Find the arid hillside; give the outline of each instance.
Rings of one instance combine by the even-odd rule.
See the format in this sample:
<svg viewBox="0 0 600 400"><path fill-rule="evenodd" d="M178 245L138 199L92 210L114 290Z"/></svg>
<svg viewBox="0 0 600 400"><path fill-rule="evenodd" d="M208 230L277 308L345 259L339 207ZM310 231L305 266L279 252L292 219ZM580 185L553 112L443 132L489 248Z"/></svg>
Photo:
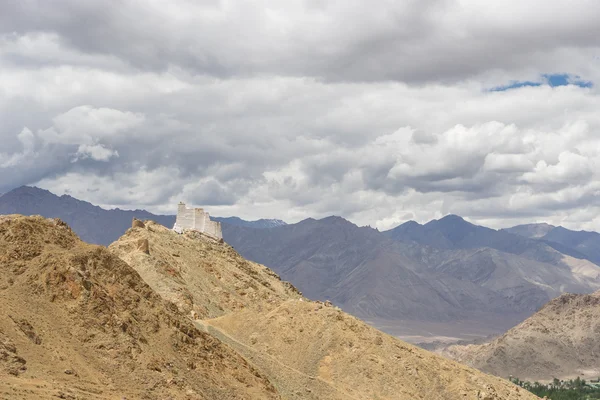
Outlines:
<svg viewBox="0 0 600 400"><path fill-rule="evenodd" d="M184 312L193 317L196 326L229 345L265 374L284 399L449 399L533 399L537 397L503 380L480 372L408 344L373 328L328 303L314 302L302 297L290 284L280 281L276 275L264 266L246 261L228 245L194 232L179 235L157 224L146 221L143 225L139 223L108 248L135 268L159 294L172 301Z"/></svg>
<svg viewBox="0 0 600 400"><path fill-rule="evenodd" d="M110 251L117 255L137 270L144 280L158 293L166 299L174 303L185 313L196 318L212 318L245 308L260 309L272 306L282 300L301 298L301 294L289 283L281 280L277 275L265 266L245 260L230 246L194 231L181 235L175 234L172 230L151 221L135 221L138 227L130 229L117 241L109 246ZM148 246L148 252L140 251L146 242Z"/></svg>
<svg viewBox="0 0 600 400"><path fill-rule="evenodd" d="M0 399L249 399L280 399L269 380L230 348L211 336L199 330L170 303L165 301L144 282L136 271L105 248L81 242L64 222L40 217L0 216Z"/></svg>
<svg viewBox="0 0 600 400"><path fill-rule="evenodd" d="M599 377L600 373L600 291L589 295L565 294L549 302L539 311L525 321L491 342L480 345L452 346L445 350L445 355L486 372L505 377L512 375L521 379L534 380L546 380L572 378L583 375L586 379Z"/></svg>

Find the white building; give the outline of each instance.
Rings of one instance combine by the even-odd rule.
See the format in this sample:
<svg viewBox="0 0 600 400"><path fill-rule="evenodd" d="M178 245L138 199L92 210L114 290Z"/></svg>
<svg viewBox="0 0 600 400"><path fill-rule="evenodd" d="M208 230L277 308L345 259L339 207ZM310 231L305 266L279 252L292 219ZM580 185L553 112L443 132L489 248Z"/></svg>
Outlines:
<svg viewBox="0 0 600 400"><path fill-rule="evenodd" d="M213 237L217 239L222 239L222 231L220 222L210 220L209 213L204 211L202 208L187 208L185 203L181 202L178 205L178 210L175 224L173 230L179 233L182 233L186 230L195 230Z"/></svg>

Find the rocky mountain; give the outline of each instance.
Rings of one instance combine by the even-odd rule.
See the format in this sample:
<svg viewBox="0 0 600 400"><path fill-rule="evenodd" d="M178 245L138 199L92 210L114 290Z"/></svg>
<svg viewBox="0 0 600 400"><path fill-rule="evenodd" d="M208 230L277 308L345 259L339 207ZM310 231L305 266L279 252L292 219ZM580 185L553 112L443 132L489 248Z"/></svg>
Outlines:
<svg viewBox="0 0 600 400"><path fill-rule="evenodd" d="M369 319L446 321L460 319L477 320L486 316L529 315L549 300L566 291L588 293L600 288L600 267L585 260L573 259L548 246L510 234L500 234L496 247L520 250L521 254L505 252L492 248L464 244L486 242L485 234L490 242L496 232L472 225L457 217L442 221L442 229L431 230L434 234L427 245L410 241L402 242L368 227L359 227L339 217L331 217L320 220L308 219L299 223L260 231L239 227L224 227L224 238L246 257L271 267L285 279L292 282L310 298L330 300L352 314ZM427 239L431 224L422 236L412 236ZM459 232L451 232L454 226Z"/></svg>
<svg viewBox="0 0 600 400"><path fill-rule="evenodd" d="M49 218L59 218L68 223L72 228L84 241L95 244L108 245L119 238L130 226L133 218L144 220L149 219L168 227L173 227L175 220L175 215L156 215L144 210L127 210L115 209L107 210L87 202L76 199L68 195L57 196L48 191L34 187L23 186L0 196L0 214L40 215ZM248 221L235 217L222 218L216 217L212 219L231 225L244 226L255 228L267 228L286 224L282 221L274 219L262 219L255 221Z"/></svg>
<svg viewBox="0 0 600 400"><path fill-rule="evenodd" d="M109 250L133 267L155 291L192 319L196 327L225 343L244 357L272 382L277 392L285 399L464 399L532 399L536 397L504 380L484 374L408 344L373 328L328 303L310 301L264 266L245 260L228 245L192 231L181 235L147 220L143 226L138 224L117 241L109 246ZM287 226L263 230L254 229L255 233L287 228ZM340 219L329 222L347 225L346 221Z"/></svg>
<svg viewBox="0 0 600 400"><path fill-rule="evenodd" d="M537 380L572 379L578 376L588 379L597 378L600 374L600 292L586 295L565 294L551 301L540 310L522 323L490 342L481 345L451 346L443 354L486 372L504 377L513 376L532 381Z"/></svg>
<svg viewBox="0 0 600 400"><path fill-rule="evenodd" d="M596 232L582 231L573 231L560 226L556 227L544 224L533 224L528 226L530 230L539 230L539 232L544 234L538 237L538 239L555 248L560 250L566 248L573 252L579 253L579 258L584 258L600 265L600 234ZM523 230L521 226L510 228L505 230L522 235L527 235L527 230ZM546 229L551 226L553 229Z"/></svg>
<svg viewBox="0 0 600 400"><path fill-rule="evenodd" d="M228 346L212 336L200 330L171 303L164 300L126 263L103 247L82 243L64 222L40 217L0 216L0 352L0 397L8 399L123 399L277 399L281 398L267 377Z"/></svg>

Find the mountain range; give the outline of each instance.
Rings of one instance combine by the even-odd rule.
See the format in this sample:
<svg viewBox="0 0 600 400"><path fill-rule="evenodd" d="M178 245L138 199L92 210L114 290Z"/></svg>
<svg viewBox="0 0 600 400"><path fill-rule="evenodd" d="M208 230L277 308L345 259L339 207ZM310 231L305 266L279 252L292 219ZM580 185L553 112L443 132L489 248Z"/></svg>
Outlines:
<svg viewBox="0 0 600 400"><path fill-rule="evenodd" d="M359 227L339 217L330 217L320 220L308 219L295 224L259 231L244 227L224 226L224 238L246 257L271 267L284 278L292 282L309 297L331 301L355 315L369 319L446 321L460 319L476 320L495 315L501 318L529 315L548 301L564 292L588 293L600 288L600 267L586 259L573 257L560 252L543 242L508 233L474 225L457 216L451 215L424 225L411 222L390 231L382 232L366 227Z"/></svg>
<svg viewBox="0 0 600 400"><path fill-rule="evenodd" d="M600 289L600 267L593 262L594 254L590 247L598 233L579 232L543 225L497 230L471 224L458 216L450 215L423 225L410 221L384 233L368 227L360 227L340 217L328 217L320 220L310 219L288 225L279 220L245 221L235 217L222 219L224 239L248 259L266 265L296 286L309 298L330 301L356 316L369 320L379 326L410 326L400 321L421 321L438 322L467 321L461 327L487 326L486 334L500 333L533 313L548 301L566 292L587 293ZM47 191L29 187L22 187L0 196L0 214L36 214L64 219L82 239L106 246L124 233L130 225L132 218L150 219L171 228L175 216L158 216L144 211L106 210L66 195L58 197ZM471 330L445 335L460 338L471 335Z"/></svg>
<svg viewBox="0 0 600 400"><path fill-rule="evenodd" d="M142 210L127 210L115 209L107 210L84 201L76 199L68 195L57 196L49 191L35 187L22 186L0 196L0 214L39 215L50 218L59 218L68 223L85 242L107 246L121 236L129 227L133 218L144 220L150 219L167 227L173 227L175 220L175 215L158 215ZM211 217L211 219L231 225L247 226L255 228L267 228L284 225L285 221L262 219L255 221L248 221L235 217Z"/></svg>

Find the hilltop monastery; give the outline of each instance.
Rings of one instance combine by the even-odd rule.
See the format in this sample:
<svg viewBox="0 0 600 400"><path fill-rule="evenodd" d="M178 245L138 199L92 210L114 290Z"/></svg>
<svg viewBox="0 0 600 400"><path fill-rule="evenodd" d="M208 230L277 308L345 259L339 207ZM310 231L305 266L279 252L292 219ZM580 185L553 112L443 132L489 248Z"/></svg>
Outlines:
<svg viewBox="0 0 600 400"><path fill-rule="evenodd" d="M182 233L187 230L194 230L205 234L217 239L222 239L222 232L221 223L210 219L209 213L204 211L202 208L187 208L185 203L181 202L178 205L176 220L173 230L178 233Z"/></svg>

